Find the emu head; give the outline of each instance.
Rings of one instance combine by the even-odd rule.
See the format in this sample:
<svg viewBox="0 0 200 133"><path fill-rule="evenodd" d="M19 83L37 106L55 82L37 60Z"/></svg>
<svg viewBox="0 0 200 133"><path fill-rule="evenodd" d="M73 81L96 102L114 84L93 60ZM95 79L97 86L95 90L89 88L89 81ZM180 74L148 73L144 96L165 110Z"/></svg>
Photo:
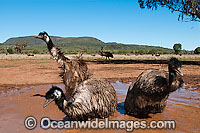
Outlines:
<svg viewBox="0 0 200 133"><path fill-rule="evenodd" d="M56 86L52 86L52 88L50 88L50 89L46 94L45 96L46 100L43 106L44 107L45 107L49 104L54 101L58 101L64 96L65 97L64 93L63 92L61 88L60 90L60 88Z"/></svg>
<svg viewBox="0 0 200 133"><path fill-rule="evenodd" d="M181 70L182 64L181 66L181 62L177 59L173 57L172 57L169 62L168 66L169 72L170 72L176 75L176 74L180 74L178 75L183 76L183 74Z"/></svg>
<svg viewBox="0 0 200 133"><path fill-rule="evenodd" d="M103 47L101 45L101 50L99 51L99 55L103 56Z"/></svg>
<svg viewBox="0 0 200 133"><path fill-rule="evenodd" d="M36 36L36 38L41 39L48 43L50 40L50 38L48 34L44 31L45 32L41 32L37 35L39 36Z"/></svg>

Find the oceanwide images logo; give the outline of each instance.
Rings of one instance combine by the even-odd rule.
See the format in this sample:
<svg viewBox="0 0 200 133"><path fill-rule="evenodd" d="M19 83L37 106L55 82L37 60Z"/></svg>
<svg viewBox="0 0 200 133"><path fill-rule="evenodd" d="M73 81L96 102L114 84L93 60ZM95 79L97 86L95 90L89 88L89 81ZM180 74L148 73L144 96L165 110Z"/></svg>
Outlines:
<svg viewBox="0 0 200 133"><path fill-rule="evenodd" d="M134 120L136 121L130 120L127 121L123 120L109 120L108 118L102 119L100 120L96 118L96 119L85 121L59 121L49 120L51 119L47 117L43 117L40 121L40 126L41 128L46 130L49 129L119 129L128 131L132 131L135 129L174 129L176 128L176 124L174 120L162 121L151 121L148 123L144 120L140 121ZM25 119L24 124L27 129L32 130L37 127L37 120L32 116L30 116Z"/></svg>

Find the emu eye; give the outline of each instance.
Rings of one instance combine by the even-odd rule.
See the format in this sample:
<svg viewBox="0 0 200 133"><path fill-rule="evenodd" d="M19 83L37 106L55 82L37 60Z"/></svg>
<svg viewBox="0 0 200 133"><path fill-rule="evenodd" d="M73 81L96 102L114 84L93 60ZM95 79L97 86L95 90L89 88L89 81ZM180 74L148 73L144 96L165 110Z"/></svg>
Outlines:
<svg viewBox="0 0 200 133"><path fill-rule="evenodd" d="M53 94L49 97L52 99L55 97Z"/></svg>

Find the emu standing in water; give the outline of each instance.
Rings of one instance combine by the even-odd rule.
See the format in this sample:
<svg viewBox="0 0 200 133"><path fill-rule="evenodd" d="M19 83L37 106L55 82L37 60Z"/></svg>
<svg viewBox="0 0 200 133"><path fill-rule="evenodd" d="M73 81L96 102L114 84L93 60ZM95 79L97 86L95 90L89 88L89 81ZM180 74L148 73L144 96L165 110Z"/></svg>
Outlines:
<svg viewBox="0 0 200 133"><path fill-rule="evenodd" d="M54 86L45 94L46 100L44 107L45 107L54 100L58 107L58 108L64 112L70 119L75 120L86 120L89 118L103 118L108 117L113 114L117 106L116 92L112 86L109 82L103 79L98 79L94 78L89 74L88 69L86 64L83 60L77 59L70 59L64 56L64 54L57 48L53 44L51 39L46 32L41 32L36 38L44 40L47 44L50 54L56 59L59 64L62 71L61 75L68 96L65 96L61 88Z"/></svg>
<svg viewBox="0 0 200 133"><path fill-rule="evenodd" d="M125 108L127 114L135 116L144 117L148 116L149 113L162 113L167 103L167 99L170 93L176 90L182 86L183 82L182 78L178 77L177 73L178 74L182 76L183 76L182 72L181 71L181 65L180 61L175 58L171 58L169 62L168 67L169 73L166 73L166 72L162 70L150 69L146 70L138 76L134 85L133 84L129 87L126 99L124 108Z"/></svg>

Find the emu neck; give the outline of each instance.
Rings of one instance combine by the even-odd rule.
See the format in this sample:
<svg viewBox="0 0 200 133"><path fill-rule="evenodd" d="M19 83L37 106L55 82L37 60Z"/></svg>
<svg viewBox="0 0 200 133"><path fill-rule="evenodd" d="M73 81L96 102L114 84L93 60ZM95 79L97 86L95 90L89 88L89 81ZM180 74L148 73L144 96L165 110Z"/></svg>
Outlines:
<svg viewBox="0 0 200 133"><path fill-rule="evenodd" d="M64 95L63 93L63 95L60 99L55 101L55 102L59 109L63 111L64 113L64 106L65 108L64 102L65 104L66 99Z"/></svg>
<svg viewBox="0 0 200 133"><path fill-rule="evenodd" d="M50 51L54 48L52 47L56 47L55 46L50 38L49 37L49 41L47 41L45 40L46 43L49 51ZM52 53L51 52L51 54L52 54Z"/></svg>
<svg viewBox="0 0 200 133"><path fill-rule="evenodd" d="M173 82L173 80L174 82L177 76L175 71L174 73L169 67L169 86L171 86Z"/></svg>
<svg viewBox="0 0 200 133"><path fill-rule="evenodd" d="M46 42L49 52L53 57L53 58L57 60L57 61L64 70L64 65L63 67L64 63L63 62L70 59L68 59L68 58L64 56L62 52L57 48L55 46L50 38L49 36L49 39L43 41L45 41Z"/></svg>

